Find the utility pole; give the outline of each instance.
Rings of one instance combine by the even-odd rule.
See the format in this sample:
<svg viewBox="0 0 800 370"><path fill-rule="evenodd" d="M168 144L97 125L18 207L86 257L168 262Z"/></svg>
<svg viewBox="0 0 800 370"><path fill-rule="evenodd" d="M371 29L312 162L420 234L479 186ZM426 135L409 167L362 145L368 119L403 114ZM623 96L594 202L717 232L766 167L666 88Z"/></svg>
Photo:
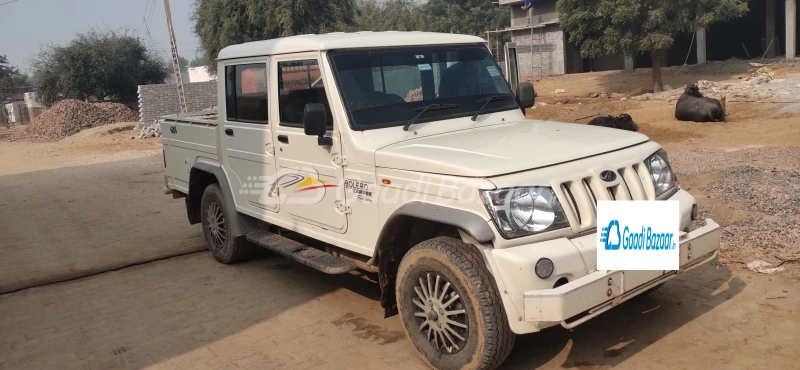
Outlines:
<svg viewBox="0 0 800 370"><path fill-rule="evenodd" d="M171 46L172 61L174 72L175 80L177 87L181 111L183 113L188 112L187 108L182 77L180 67L179 57L177 47L172 21L169 0L164 0L164 4L168 28Z"/></svg>

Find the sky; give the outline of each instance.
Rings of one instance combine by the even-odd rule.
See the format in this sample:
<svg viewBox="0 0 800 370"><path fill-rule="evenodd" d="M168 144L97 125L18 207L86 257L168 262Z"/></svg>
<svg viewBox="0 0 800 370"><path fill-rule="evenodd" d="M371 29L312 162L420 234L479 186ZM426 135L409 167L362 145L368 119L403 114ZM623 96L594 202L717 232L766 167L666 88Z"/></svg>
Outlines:
<svg viewBox="0 0 800 370"><path fill-rule="evenodd" d="M164 8L163 0L18 0L0 6L0 55L6 54L11 65L20 68L21 72L30 73L31 60L40 50L43 45L65 45L73 39L75 34L93 29L102 30L128 30L132 34L141 38L147 46L154 50L167 61L171 60L169 39ZM197 55L201 54L198 38L194 35L191 17L194 7L194 0L170 0L170 4L179 55L190 61ZM1 4L12 0L0 0Z"/></svg>

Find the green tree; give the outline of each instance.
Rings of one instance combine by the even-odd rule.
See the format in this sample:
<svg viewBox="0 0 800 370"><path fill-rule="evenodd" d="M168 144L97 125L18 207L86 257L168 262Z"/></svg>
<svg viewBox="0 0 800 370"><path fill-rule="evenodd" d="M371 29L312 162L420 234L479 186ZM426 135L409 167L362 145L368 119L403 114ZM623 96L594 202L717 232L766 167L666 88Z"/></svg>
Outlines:
<svg viewBox="0 0 800 370"><path fill-rule="evenodd" d="M196 67L206 66L208 64L203 56L195 56L195 58L190 62L189 66L193 68Z"/></svg>
<svg viewBox="0 0 800 370"><path fill-rule="evenodd" d="M70 98L84 100L90 97L104 98L108 97L125 101L136 101L138 85L157 83L163 82L168 70L164 61L146 48L141 39L112 31L101 32L91 31L83 34L78 34L75 39L65 46L54 46L44 50L34 59L33 66L37 98L44 104L51 105L61 98Z"/></svg>
<svg viewBox="0 0 800 370"><path fill-rule="evenodd" d="M510 25L509 11L507 7L500 7L487 0L429 0L423 7L426 14L430 31L437 32L457 33L484 36L487 30L503 29Z"/></svg>
<svg viewBox="0 0 800 370"><path fill-rule="evenodd" d="M330 32L348 29L355 24L355 0L295 0L291 1L279 0L195 0L194 29L200 40L206 61L215 60L220 50L229 45L301 34ZM214 72L217 66L211 62L209 69Z"/></svg>
<svg viewBox="0 0 800 370"><path fill-rule="evenodd" d="M189 61L185 58L183 56L179 56L179 66L182 73L187 73L189 66Z"/></svg>
<svg viewBox="0 0 800 370"><path fill-rule="evenodd" d="M11 93L12 88L27 86L28 82L28 77L25 75L20 73L16 67L9 65L6 55L0 55L0 103L4 103Z"/></svg>
<svg viewBox="0 0 800 370"><path fill-rule="evenodd" d="M422 6L419 2L412 0L386 0L380 2L376 0L360 0L357 2L356 23L354 30L373 31L424 31L428 29L427 17Z"/></svg>
<svg viewBox="0 0 800 370"><path fill-rule="evenodd" d="M747 4L740 0L558 0L557 7L561 26L569 33L569 40L578 46L583 57L590 58L608 55L634 55L640 52L650 53L653 63L653 85L655 93L662 91L660 58L665 50L672 46L675 37L682 32L693 32L699 28L718 22L742 17L748 10Z"/></svg>

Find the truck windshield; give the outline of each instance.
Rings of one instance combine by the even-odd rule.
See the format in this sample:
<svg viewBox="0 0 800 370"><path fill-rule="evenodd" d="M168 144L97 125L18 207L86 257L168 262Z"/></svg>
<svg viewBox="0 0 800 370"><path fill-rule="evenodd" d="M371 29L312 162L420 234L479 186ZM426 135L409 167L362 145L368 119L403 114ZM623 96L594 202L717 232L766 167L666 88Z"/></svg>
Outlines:
<svg viewBox="0 0 800 370"><path fill-rule="evenodd" d="M458 46L448 46L330 51L329 56L353 129L362 130L404 125L419 114L419 108L435 104L445 104L457 106L451 109L434 110L417 119L416 123L453 118L471 116L486 103L485 98L498 95L512 96L509 86L486 48L478 45L462 45ZM494 99L480 112L483 114L520 108L514 99Z"/></svg>

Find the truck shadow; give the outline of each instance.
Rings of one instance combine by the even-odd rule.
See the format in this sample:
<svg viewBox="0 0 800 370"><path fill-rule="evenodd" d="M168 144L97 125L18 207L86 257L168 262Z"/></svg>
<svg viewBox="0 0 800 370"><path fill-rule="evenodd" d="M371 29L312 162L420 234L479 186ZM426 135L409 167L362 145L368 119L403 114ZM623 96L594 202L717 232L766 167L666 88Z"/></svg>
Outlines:
<svg viewBox="0 0 800 370"><path fill-rule="evenodd" d="M724 303L744 290L747 284L737 276L733 276L729 270L714 261L669 281L657 291L647 296L635 298L571 330L556 326L534 334L517 336L514 349L502 369L531 369L543 366L584 369L592 369L598 367L614 367L671 333Z"/></svg>

